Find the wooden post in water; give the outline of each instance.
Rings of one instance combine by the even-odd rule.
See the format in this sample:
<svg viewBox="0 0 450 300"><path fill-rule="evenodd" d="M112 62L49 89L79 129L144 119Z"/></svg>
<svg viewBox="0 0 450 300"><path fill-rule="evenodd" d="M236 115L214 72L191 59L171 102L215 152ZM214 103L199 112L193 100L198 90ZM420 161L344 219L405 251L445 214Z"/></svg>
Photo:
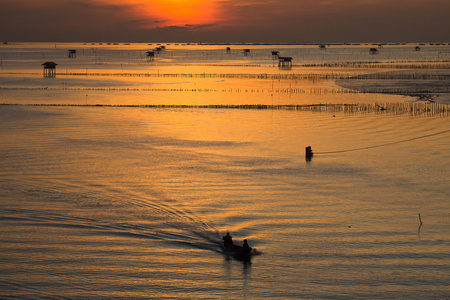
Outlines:
<svg viewBox="0 0 450 300"><path fill-rule="evenodd" d="M311 160L313 156L313 152L311 146L307 146L305 149L305 158L307 161L311 161Z"/></svg>

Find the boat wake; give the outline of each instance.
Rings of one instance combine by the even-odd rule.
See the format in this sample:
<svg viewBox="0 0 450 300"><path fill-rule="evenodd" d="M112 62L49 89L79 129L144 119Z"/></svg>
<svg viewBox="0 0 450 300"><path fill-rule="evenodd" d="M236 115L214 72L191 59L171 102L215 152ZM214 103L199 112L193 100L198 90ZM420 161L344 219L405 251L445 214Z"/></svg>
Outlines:
<svg viewBox="0 0 450 300"><path fill-rule="evenodd" d="M153 240L181 247L191 247L199 249L215 251L219 248L220 235L215 227L193 213L177 206L176 201L167 199L158 198L149 199L131 192L117 191L115 195L109 191L104 191L109 197L100 196L100 191L84 193L71 193L58 191L58 188L52 189L33 188L19 193L21 197L25 198L20 205L9 206L5 205L0 210L0 225L21 230L17 227L28 228L36 228L71 229L78 230L89 236L111 236L128 238ZM26 205L30 203L42 203L40 205ZM152 243L143 243L143 245L152 245ZM12 198L5 202L13 202ZM172 205L166 204L172 201Z"/></svg>

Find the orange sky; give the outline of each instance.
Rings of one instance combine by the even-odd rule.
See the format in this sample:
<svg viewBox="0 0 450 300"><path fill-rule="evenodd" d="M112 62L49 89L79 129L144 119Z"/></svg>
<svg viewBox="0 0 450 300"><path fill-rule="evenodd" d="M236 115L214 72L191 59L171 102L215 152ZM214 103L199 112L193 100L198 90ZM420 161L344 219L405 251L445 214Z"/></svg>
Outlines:
<svg viewBox="0 0 450 300"><path fill-rule="evenodd" d="M450 0L445 0L0 0L1 7L0 30L0 38L4 41L120 41L197 42L266 42L270 43L315 42L450 42Z"/></svg>
<svg viewBox="0 0 450 300"><path fill-rule="evenodd" d="M150 28L166 26L177 26L196 25L211 24L220 21L219 17L217 1L203 0L94 0L94 2L105 5L116 5L126 7L129 13L138 18L146 19L150 22L142 25L143 27Z"/></svg>

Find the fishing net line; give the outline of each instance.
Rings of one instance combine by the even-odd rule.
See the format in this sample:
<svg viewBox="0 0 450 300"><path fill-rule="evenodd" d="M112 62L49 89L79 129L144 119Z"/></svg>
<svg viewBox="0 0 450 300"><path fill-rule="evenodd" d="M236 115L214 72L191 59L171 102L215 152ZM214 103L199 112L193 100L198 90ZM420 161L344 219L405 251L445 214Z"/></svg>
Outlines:
<svg viewBox="0 0 450 300"><path fill-rule="evenodd" d="M356 151L369 149L388 146L402 143L421 139L439 135L449 132L450 132L450 130L445 130L439 132L421 136L393 142L386 143L370 146L341 150L334 151L318 152L314 152L315 156L317 154L329 154L340 153Z"/></svg>

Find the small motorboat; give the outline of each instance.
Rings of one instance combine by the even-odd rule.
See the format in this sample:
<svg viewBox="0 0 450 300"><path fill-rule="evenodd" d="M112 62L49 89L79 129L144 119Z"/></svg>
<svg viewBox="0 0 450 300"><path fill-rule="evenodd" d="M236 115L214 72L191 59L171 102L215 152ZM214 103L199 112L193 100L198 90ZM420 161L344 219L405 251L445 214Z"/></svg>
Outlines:
<svg viewBox="0 0 450 300"><path fill-rule="evenodd" d="M226 244L222 241L221 246L225 254L236 259L243 260L249 260L252 254L252 248L248 246L248 245L245 239L244 241L244 245L242 246L234 244L234 243L230 244Z"/></svg>

